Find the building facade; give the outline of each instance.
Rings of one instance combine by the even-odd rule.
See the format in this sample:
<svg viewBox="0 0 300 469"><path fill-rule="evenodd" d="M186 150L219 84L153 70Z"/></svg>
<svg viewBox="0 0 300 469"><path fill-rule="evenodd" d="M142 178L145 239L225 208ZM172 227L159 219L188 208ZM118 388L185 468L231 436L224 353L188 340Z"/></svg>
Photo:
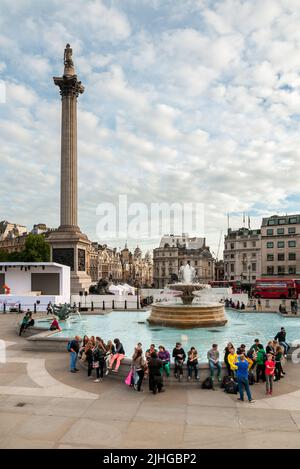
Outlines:
<svg viewBox="0 0 300 469"><path fill-rule="evenodd" d="M214 260L208 246L205 245L205 238L191 238L187 235L178 236L174 235L167 235L162 238L159 247L153 250L153 278L154 288L163 288L169 284L178 281L180 267L188 261L195 269L196 279L205 283L214 279ZM192 244L188 241L192 239Z"/></svg>
<svg viewBox="0 0 300 469"><path fill-rule="evenodd" d="M300 214L296 215L291 215L281 216L275 215L267 218L263 218L261 230L261 244L262 266L262 276L285 276L292 277L300 275Z"/></svg>
<svg viewBox="0 0 300 469"><path fill-rule="evenodd" d="M250 288L255 283L256 279L261 276L261 230L257 229L253 230L244 227L236 230L228 229L227 234L224 239L224 280L233 281L239 281L246 288Z"/></svg>
<svg viewBox="0 0 300 469"><path fill-rule="evenodd" d="M151 287L153 279L152 278L152 272L153 270L151 257L148 252L143 258L142 251L137 247L133 253L126 247L118 253L116 248L110 248L106 245L101 245L97 243L92 243L88 258L88 272L91 277L93 282L97 282L102 279L107 281L127 283L131 285L137 285L145 287Z"/></svg>

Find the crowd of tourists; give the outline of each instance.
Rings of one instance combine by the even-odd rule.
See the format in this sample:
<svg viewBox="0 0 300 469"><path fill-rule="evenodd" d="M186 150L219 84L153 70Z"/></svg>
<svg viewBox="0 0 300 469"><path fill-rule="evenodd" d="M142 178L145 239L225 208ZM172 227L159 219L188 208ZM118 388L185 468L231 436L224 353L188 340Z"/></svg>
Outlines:
<svg viewBox="0 0 300 469"><path fill-rule="evenodd" d="M285 373L282 366L282 359L287 356L289 346L286 341L286 330L282 327L275 337L264 346L259 339L255 339L253 344L248 348L243 344L236 348L230 341L225 348L222 361L218 345L214 343L206 354L210 372L208 377L202 384L202 388L213 389L215 379L223 385L225 392L239 392L239 400L244 401L244 390L249 402L253 402L250 386L255 383L264 382L266 386L266 395L272 395L274 381L278 381L284 377ZM199 360L198 353L195 347L191 347L186 353L181 343L177 342L171 353L162 345L157 347L153 344L144 352L141 342L136 344L132 357L130 371L125 381L130 387L139 392L143 392L142 385L144 378L148 377L149 389L153 394L164 392L164 377L170 377L172 358L174 363L174 376L178 381L182 381L185 371L187 381L193 379L199 382ZM102 338L93 336L89 337L85 335L82 340L77 336L67 344L70 355L70 371L74 373L78 372L77 359L87 363L87 375L97 383L103 380L104 376L112 372L117 374L125 355L125 350L119 339L109 340L106 344ZM222 367L224 361L226 369L226 376L222 379ZM92 378L95 371L96 379Z"/></svg>

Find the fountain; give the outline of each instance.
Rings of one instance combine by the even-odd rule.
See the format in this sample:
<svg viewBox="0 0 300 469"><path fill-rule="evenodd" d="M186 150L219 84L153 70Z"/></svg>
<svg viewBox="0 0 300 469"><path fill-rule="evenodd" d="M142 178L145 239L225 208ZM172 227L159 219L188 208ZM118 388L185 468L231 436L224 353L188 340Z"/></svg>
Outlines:
<svg viewBox="0 0 300 469"><path fill-rule="evenodd" d="M150 325L157 325L182 328L199 327L224 326L227 322L223 304L210 302L197 304L193 303L195 292L201 290L209 288L206 284L195 282L195 270L190 264L188 260L186 265L180 268L180 282L168 286L171 290L180 291L181 295L182 304L170 303L153 305L148 321Z"/></svg>

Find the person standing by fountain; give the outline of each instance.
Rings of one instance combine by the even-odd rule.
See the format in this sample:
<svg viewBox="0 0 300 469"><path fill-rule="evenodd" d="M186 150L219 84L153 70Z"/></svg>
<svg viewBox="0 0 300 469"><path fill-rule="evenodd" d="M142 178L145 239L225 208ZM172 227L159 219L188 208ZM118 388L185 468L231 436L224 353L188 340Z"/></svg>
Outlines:
<svg viewBox="0 0 300 469"><path fill-rule="evenodd" d="M188 371L188 380L190 380L192 378L193 370L194 372L195 381L199 379L198 374L198 353L195 347L191 347L191 348L188 353L187 365Z"/></svg>
<svg viewBox="0 0 300 469"><path fill-rule="evenodd" d="M240 396L238 400L242 401L243 403L244 399L244 389L245 389L248 399L249 403L251 403L255 402L252 398L252 397L249 385L248 376L248 369L249 365L246 359L245 360L245 355L241 354L238 360L235 364L238 383L238 387Z"/></svg>
<svg viewBox="0 0 300 469"><path fill-rule="evenodd" d="M80 345L80 340L81 340L79 336L75 336L75 338L68 343L68 350L70 353L70 372L75 373L79 371L80 370L76 368L77 359L79 351Z"/></svg>
<svg viewBox="0 0 300 469"><path fill-rule="evenodd" d="M176 346L173 350L173 354L172 355L174 359L175 368L174 369L174 377L180 381L183 374L183 366L186 356L186 354L180 342L176 342Z"/></svg>
<svg viewBox="0 0 300 469"><path fill-rule="evenodd" d="M207 352L207 356L210 370L210 373L212 381L214 381L214 371L217 370L217 378L219 382L221 382L221 378L222 366L219 360L219 356L218 345L216 344L212 344L212 348Z"/></svg>
<svg viewBox="0 0 300 469"><path fill-rule="evenodd" d="M157 352L152 352L150 358L148 362L149 378L149 390L156 394L158 390L159 393L164 392L163 385L163 378L161 374L162 362L157 356Z"/></svg>

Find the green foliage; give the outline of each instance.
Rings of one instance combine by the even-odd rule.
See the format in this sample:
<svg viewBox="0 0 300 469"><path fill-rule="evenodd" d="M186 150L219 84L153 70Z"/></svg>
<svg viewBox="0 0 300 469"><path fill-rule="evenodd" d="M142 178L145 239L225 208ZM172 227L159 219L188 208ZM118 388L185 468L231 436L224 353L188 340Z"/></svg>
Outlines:
<svg viewBox="0 0 300 469"><path fill-rule="evenodd" d="M39 235L29 234L25 242L25 248L22 253L23 261L26 262L50 262L50 248L49 244L45 240L44 235Z"/></svg>
<svg viewBox="0 0 300 469"><path fill-rule="evenodd" d="M50 262L50 246L45 240L44 236L42 235L29 234L26 239L25 244L24 250L20 252L15 252L9 253L3 250L0 250L0 262Z"/></svg>

